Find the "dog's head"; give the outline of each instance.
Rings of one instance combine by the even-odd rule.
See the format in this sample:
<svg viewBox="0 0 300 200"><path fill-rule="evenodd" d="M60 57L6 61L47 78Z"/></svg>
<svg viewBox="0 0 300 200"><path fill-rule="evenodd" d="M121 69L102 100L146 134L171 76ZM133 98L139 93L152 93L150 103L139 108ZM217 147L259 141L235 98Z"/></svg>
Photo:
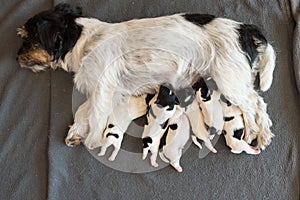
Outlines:
<svg viewBox="0 0 300 200"><path fill-rule="evenodd" d="M29 68L35 72L43 70L49 67L56 68L55 64L58 59L64 59L64 56L73 48L81 33L82 28L76 24L75 19L81 16L81 8L71 8L71 6L67 4L59 4L53 9L42 12L29 19L24 25L17 29L17 35L23 39L23 43L20 49L19 49L17 58L21 67Z"/></svg>

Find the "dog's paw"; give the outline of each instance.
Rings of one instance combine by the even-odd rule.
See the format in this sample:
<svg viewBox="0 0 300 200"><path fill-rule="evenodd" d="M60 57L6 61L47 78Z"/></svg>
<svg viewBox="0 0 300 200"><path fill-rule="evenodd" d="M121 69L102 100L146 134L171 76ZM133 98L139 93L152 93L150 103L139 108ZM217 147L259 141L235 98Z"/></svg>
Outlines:
<svg viewBox="0 0 300 200"><path fill-rule="evenodd" d="M262 130L260 134L258 136L258 147L263 150L269 145L270 145L272 138L273 136L274 138L274 134L269 130L271 129L266 129Z"/></svg>
<svg viewBox="0 0 300 200"><path fill-rule="evenodd" d="M81 144L82 140L82 137L78 134L74 133L76 134L69 135L69 133L65 140L65 144L70 147L73 147Z"/></svg>

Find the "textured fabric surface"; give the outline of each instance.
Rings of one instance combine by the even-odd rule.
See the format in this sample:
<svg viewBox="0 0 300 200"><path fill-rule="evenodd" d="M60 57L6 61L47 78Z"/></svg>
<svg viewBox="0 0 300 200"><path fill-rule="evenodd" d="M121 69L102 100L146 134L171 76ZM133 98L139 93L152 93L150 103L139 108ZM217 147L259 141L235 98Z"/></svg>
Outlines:
<svg viewBox="0 0 300 200"><path fill-rule="evenodd" d="M270 90L262 95L268 104L268 112L273 122L272 130L276 136L270 146L258 156L231 154L222 136L216 146L218 154L211 154L199 160L197 148L193 145L184 154L181 162L184 169L184 173L178 173L170 166L154 172L138 174L120 172L104 165L91 156L84 147L69 148L64 145L64 138L72 121L72 75L59 70L35 74L18 66L15 57L21 42L15 35L15 28L26 21L29 17L62 1L12 0L3 2L0 11L0 46L0 96L1 100L0 109L0 187L0 199L143 199L299 199L299 183L300 103L297 88L297 80L299 85L300 62L299 43L299 1L277 0L268 1L210 0L175 0L159 1L109 0L89 1L71 0L66 2L83 7L84 14L110 22L117 22L134 18L151 17L181 12L198 13L207 13L230 18L235 20L258 25L273 45L278 55L273 84Z"/></svg>

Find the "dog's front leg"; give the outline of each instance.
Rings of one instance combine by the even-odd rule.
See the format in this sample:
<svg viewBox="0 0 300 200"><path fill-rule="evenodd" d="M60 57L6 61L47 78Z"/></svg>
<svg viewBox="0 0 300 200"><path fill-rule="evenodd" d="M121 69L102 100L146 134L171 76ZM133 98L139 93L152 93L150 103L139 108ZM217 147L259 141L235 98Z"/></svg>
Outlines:
<svg viewBox="0 0 300 200"><path fill-rule="evenodd" d="M70 147L72 147L81 144L82 139L86 138L88 129L88 117L87 119L89 109L90 107L90 100L88 99L81 105L80 105L75 114L74 120L74 124L71 126L70 127L68 134L65 140L66 145Z"/></svg>
<svg viewBox="0 0 300 200"><path fill-rule="evenodd" d="M113 112L113 107L117 105L119 103L118 98L114 98L116 94L112 91L115 91L110 87L100 87L103 88L110 88L110 91L109 89L105 89L97 90L91 95L91 103L88 115L89 129L90 127L89 133L84 143L85 143L86 147L90 149L93 149L97 147L101 146L103 132L105 128L109 115Z"/></svg>

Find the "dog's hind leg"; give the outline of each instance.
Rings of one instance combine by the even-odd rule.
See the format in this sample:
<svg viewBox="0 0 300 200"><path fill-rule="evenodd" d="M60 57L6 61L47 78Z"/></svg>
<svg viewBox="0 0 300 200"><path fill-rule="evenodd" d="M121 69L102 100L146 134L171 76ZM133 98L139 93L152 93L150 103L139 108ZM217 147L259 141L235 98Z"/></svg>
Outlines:
<svg viewBox="0 0 300 200"><path fill-rule="evenodd" d="M249 95L248 102L248 104L242 105L240 107L243 113L243 118L244 118L246 134L244 139L249 145L257 136L258 142L258 148L261 148L263 151L271 142L271 138L274 136L270 129L272 125L272 123L267 112L267 106L266 104L260 96L255 92L253 92L253 93ZM254 114L254 120L257 126L258 130L254 130L249 127L249 118L253 119L253 112ZM249 116L249 108L254 109L250 112L252 116Z"/></svg>
<svg viewBox="0 0 300 200"><path fill-rule="evenodd" d="M84 143L85 144L87 148L92 149L96 148L100 146L101 146L102 135L107 123L108 117L112 114L113 108L119 104L121 100L120 96L117 92L113 92L115 91L113 87L109 87L108 85L102 85L102 86L91 94L91 104L88 116L89 127L90 127L89 133Z"/></svg>
<svg viewBox="0 0 300 200"><path fill-rule="evenodd" d="M65 138L65 142L67 146L72 147L81 144L82 140L82 139L86 138L88 129L88 119L87 117L90 104L89 100L86 100L82 105L81 104L75 114L74 120L74 124L71 126L70 127L67 137Z"/></svg>

